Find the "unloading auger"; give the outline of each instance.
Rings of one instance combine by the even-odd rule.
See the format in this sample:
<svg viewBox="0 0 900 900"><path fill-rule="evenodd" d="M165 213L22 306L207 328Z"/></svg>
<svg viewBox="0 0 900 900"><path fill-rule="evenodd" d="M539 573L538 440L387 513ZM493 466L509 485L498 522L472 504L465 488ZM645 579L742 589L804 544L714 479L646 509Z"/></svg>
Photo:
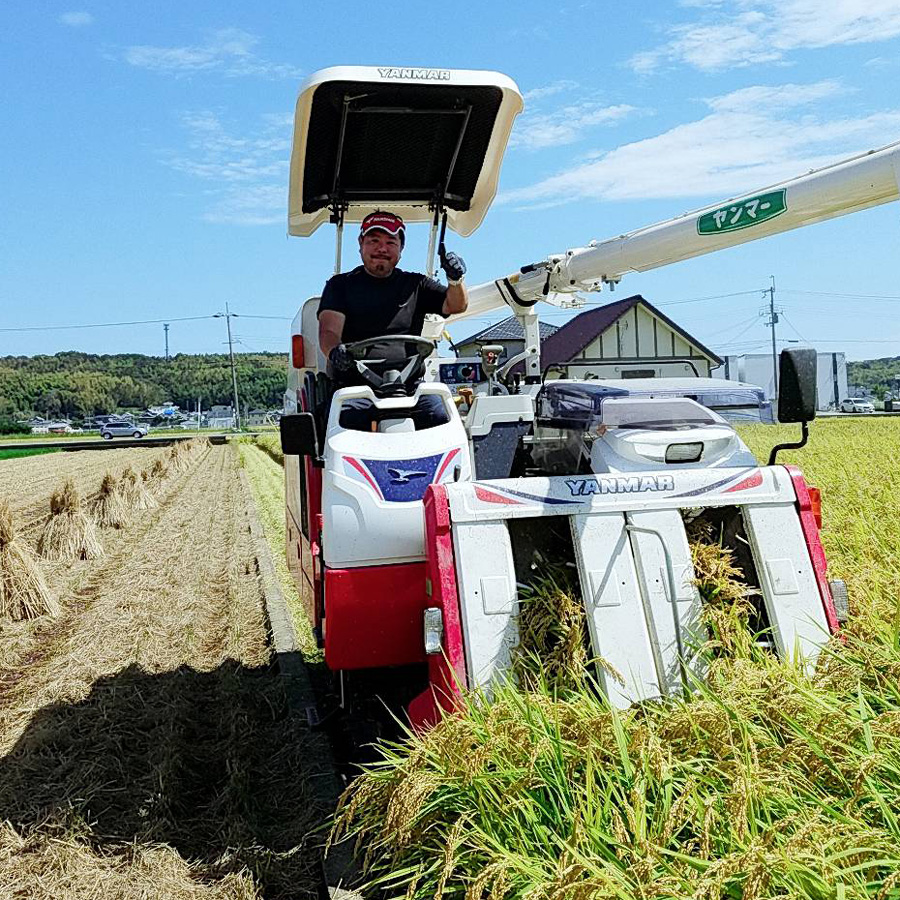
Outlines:
<svg viewBox="0 0 900 900"><path fill-rule="evenodd" d="M528 581L538 557L572 562L585 608L592 654L608 663L596 676L617 707L683 690L703 676L701 607L686 534L686 524L706 520L734 550L755 604L753 627L759 643L780 656L812 664L847 606L844 586L828 580L820 536L819 496L796 468L757 461L727 418L736 406L765 420L772 411L752 386L706 379L549 380L541 367L536 303L617 284L622 277L899 199L900 143L617 237L546 257L502 278L470 288L468 317L508 307L524 326L525 349L499 367L492 352L473 362L439 358L429 336L391 336L390 363L357 353L362 385L331 392L317 340L317 296L305 302L294 319L282 441L285 454L287 557L329 668L340 674L342 703L351 708L374 682L389 704L406 708L415 726L433 722L458 692L508 677L512 650L518 642L518 585ZM523 99L513 81L497 73L424 68L340 67L316 73L303 86L297 104L290 179L289 233L307 237L327 220L336 226L335 272L341 269L343 228L379 206L431 227L425 271L433 272L435 251L447 227L466 237L479 226L496 192L503 152ZM777 419L802 424L803 444L816 408L814 350L782 352ZM418 431L409 410L426 393L440 398L448 416L444 424ZM377 430L355 431L342 420L347 402L367 398L376 409ZM462 386L472 392L468 410L461 416Z"/></svg>

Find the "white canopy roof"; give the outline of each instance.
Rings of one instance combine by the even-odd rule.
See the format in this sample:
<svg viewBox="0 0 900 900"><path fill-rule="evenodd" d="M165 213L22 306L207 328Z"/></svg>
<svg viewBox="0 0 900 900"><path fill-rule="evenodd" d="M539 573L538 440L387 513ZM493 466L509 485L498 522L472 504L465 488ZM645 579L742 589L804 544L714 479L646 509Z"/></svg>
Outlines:
<svg viewBox="0 0 900 900"><path fill-rule="evenodd" d="M290 173L288 234L308 237L330 217L333 209L344 208L344 221L357 222L377 208L393 211L409 222L431 222L436 204L448 213L448 227L466 237L479 226L496 193L501 163L514 120L524 105L515 82L497 72L408 67L339 66L317 71L302 86L296 106Z"/></svg>

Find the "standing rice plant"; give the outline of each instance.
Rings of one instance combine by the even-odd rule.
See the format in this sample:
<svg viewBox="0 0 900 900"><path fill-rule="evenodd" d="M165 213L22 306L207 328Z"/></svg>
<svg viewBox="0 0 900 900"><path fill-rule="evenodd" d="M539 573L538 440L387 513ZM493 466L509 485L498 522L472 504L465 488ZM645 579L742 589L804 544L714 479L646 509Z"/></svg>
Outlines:
<svg viewBox="0 0 900 900"><path fill-rule="evenodd" d="M719 543L710 524L701 520L696 520L686 527L694 573L693 582L703 602L702 619L710 636L702 651L708 656L714 657L722 653L752 658L756 652L755 637L748 626L754 610L751 600L752 592L745 583L743 573L735 563L733 551Z"/></svg>
<svg viewBox="0 0 900 900"><path fill-rule="evenodd" d="M93 559L102 556L104 551L97 537L94 521L85 513L80 495L71 479L66 479L60 488L50 496L50 512L38 541L37 549L41 556L53 560Z"/></svg>
<svg viewBox="0 0 900 900"><path fill-rule="evenodd" d="M132 510L143 511L157 507L158 503L149 491L144 481L130 465L123 470L120 480L121 491L127 507Z"/></svg>
<svg viewBox="0 0 900 900"><path fill-rule="evenodd" d="M125 527L130 521L129 505L120 482L108 471L103 477L98 493L91 499L90 512L96 522L102 527L107 527L119 529Z"/></svg>
<svg viewBox="0 0 900 900"><path fill-rule="evenodd" d="M8 503L4 500L0 504L0 617L16 620L32 619L44 615L54 615L59 613L60 609L47 584L39 560L28 545L17 535Z"/></svg>
<svg viewBox="0 0 900 900"><path fill-rule="evenodd" d="M874 898L900 870L900 835L894 810L900 802L900 702L884 709L867 690L834 692L771 656L768 664L750 669L722 661L716 686L703 687L690 699L673 699L618 712L605 703L599 690L575 691L563 698L544 690L524 692L508 684L495 687L492 698L470 697L464 712L447 718L429 732L383 748L381 762L368 768L346 791L337 819L337 833L350 832L366 850L363 860L372 883L388 889L388 896L478 898L696 897L717 900L733 897L828 897L841 884L847 898Z"/></svg>
<svg viewBox="0 0 900 900"><path fill-rule="evenodd" d="M853 613L842 635L823 648L814 671L761 649L748 629L754 603L733 556L710 535L691 535L696 587L704 600L709 678L689 695L644 702L623 712L610 707L595 684L561 694L541 678L531 678L525 690L509 682L494 686L490 697L471 693L460 710L430 730L381 747L381 759L350 784L336 818L335 835L354 835L370 880L394 897L466 900L580 900L588 898L696 898L700 900L762 900L766 898L884 900L900 896L900 573L896 545L900 519L890 483L882 474L900 465L900 422L818 423L810 449L785 460L803 465L811 482L823 489L826 545L832 573L849 581ZM765 430L765 448L785 436Z"/></svg>
<svg viewBox="0 0 900 900"><path fill-rule="evenodd" d="M584 606L573 581L571 569L561 564L553 565L541 562L541 572L527 585L519 586L519 642L512 652L512 675L523 689L533 690L542 682L551 690L562 691L573 690L583 687L587 673L586 626Z"/></svg>
<svg viewBox="0 0 900 900"><path fill-rule="evenodd" d="M259 434L254 437L254 442L273 459L278 463L283 466L284 462L284 455L281 446L280 437L278 433L270 433L266 434Z"/></svg>

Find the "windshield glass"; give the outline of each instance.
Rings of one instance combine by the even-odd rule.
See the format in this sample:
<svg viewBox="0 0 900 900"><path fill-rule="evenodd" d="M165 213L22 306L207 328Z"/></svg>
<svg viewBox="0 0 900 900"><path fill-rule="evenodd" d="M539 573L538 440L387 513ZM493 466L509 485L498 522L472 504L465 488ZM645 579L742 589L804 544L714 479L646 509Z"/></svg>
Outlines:
<svg viewBox="0 0 900 900"><path fill-rule="evenodd" d="M627 415L617 405L606 407L611 403L628 403L628 409L661 410L650 414L635 414L627 427L652 427L633 423L690 420L686 425L702 424L745 421L771 424L775 421L771 402L766 399L763 391L757 387L722 381L721 388L709 379L684 379L645 379L639 384L622 381L552 381L545 383L537 399L537 417L539 426L589 431L602 422L610 425L609 416ZM648 407L647 403L669 405ZM671 413L663 412L667 407Z"/></svg>
<svg viewBox="0 0 900 900"><path fill-rule="evenodd" d="M679 430L703 426L727 424L721 417L686 398L657 399L643 398L607 399L602 402L601 422L608 427L628 429Z"/></svg>

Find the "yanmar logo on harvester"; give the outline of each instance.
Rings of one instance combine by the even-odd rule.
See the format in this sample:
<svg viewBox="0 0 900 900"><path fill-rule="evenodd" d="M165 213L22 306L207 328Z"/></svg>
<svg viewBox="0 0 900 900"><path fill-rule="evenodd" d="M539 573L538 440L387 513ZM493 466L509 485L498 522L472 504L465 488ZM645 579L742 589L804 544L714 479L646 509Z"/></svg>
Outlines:
<svg viewBox="0 0 900 900"><path fill-rule="evenodd" d="M674 477L669 475L646 475L644 476L628 476L606 477L598 476L594 478L576 479L567 479L565 483L573 496L590 496L588 495L673 491L675 487Z"/></svg>
<svg viewBox="0 0 900 900"><path fill-rule="evenodd" d="M439 69L417 68L379 67L377 72L384 78L421 80L430 81L443 81L450 80L451 76L450 70Z"/></svg>
<svg viewBox="0 0 900 900"><path fill-rule="evenodd" d="M485 689L510 675L511 655L519 640L519 593L548 557L571 564L585 614L596 681L617 708L693 689L706 671L692 650L707 641L686 529L712 532L739 555L757 640L768 651L810 667L838 623L847 598L841 583L829 580L819 533L818 496L794 467L756 458L732 425L732 419L774 423L773 404L757 386L704 377L607 378L590 370L590 359L554 372L542 368L538 305L619 282L620 278L899 198L900 145L892 145L692 213L541 259L468 288L465 317L511 312L521 330L521 353L485 345L476 360L437 356L443 322L425 323L422 335L388 334L347 345L361 383L334 390L319 343L318 296L305 302L292 323L291 364L281 427L286 479L288 559L328 667L338 676L341 708L355 724L372 712L373 734L396 734L395 715L406 716L417 729L435 722L468 689ZM480 226L496 193L504 150L524 100L514 82L499 73L420 68L335 67L311 76L298 97L291 162L288 233L307 237L328 221L336 225L336 269L340 269L343 228L381 208L430 230L422 272L434 273L447 229L466 238ZM780 356L777 420L801 425L803 446L816 411L816 353L810 349L789 349ZM423 406L444 411L426 425L415 414ZM372 414L360 427L360 407Z"/></svg>

